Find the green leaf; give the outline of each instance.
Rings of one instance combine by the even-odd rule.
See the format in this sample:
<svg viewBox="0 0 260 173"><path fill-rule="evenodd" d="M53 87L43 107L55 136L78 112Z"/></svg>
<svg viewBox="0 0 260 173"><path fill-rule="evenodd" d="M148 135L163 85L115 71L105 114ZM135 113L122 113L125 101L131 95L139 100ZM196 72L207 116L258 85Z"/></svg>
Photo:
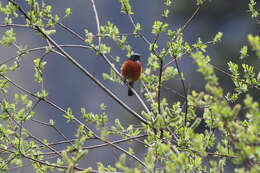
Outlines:
<svg viewBox="0 0 260 173"><path fill-rule="evenodd" d="M168 29L168 24L166 23L167 24L163 24L163 22L159 21L155 21L153 26L152 33L154 34L158 34L162 32L166 31L167 27Z"/></svg>
<svg viewBox="0 0 260 173"><path fill-rule="evenodd" d="M250 3L248 4L249 10L251 13L251 18L256 19L257 18L259 14L257 10L256 11L254 7L256 4L255 0L250 0Z"/></svg>
<svg viewBox="0 0 260 173"><path fill-rule="evenodd" d="M248 56L247 51L248 51L248 47L247 46L243 46L240 51L240 55L239 59L241 59L241 60Z"/></svg>
<svg viewBox="0 0 260 173"><path fill-rule="evenodd" d="M215 37L214 36L213 43L216 44L218 42L220 42L223 35L223 33L222 32L218 32Z"/></svg>
<svg viewBox="0 0 260 173"><path fill-rule="evenodd" d="M203 3L207 0L197 0L197 1L196 5L200 6L198 5L203 5Z"/></svg>
<svg viewBox="0 0 260 173"><path fill-rule="evenodd" d="M131 10L131 6L129 2L129 0L120 0L121 5L121 9L124 14L130 14L130 15L134 14Z"/></svg>
<svg viewBox="0 0 260 173"><path fill-rule="evenodd" d="M71 13L71 8L67 8L65 12L65 15L66 17L70 15Z"/></svg>
<svg viewBox="0 0 260 173"><path fill-rule="evenodd" d="M259 36L254 36L251 34L248 35L248 40L252 47L255 52L256 50L256 54L260 60L260 40Z"/></svg>
<svg viewBox="0 0 260 173"><path fill-rule="evenodd" d="M5 74L6 74L8 66L6 64L2 64L0 67L0 73L4 75Z"/></svg>
<svg viewBox="0 0 260 173"><path fill-rule="evenodd" d="M107 110L106 109L106 107L104 103L101 103L100 105L100 109L103 111Z"/></svg>
<svg viewBox="0 0 260 173"><path fill-rule="evenodd" d="M16 36L15 38L16 33L14 33L12 28L8 30L4 33L6 34L2 36L2 40L0 40L0 44L1 44L7 47L12 45L16 40Z"/></svg>

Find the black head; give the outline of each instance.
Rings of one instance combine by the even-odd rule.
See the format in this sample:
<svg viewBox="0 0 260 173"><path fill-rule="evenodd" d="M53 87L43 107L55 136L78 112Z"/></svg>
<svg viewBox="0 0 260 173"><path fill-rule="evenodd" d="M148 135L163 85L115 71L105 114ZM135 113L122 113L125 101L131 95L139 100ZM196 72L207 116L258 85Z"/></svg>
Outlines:
<svg viewBox="0 0 260 173"><path fill-rule="evenodd" d="M141 56L141 55L137 53L133 53L135 54L131 55L130 60L135 61L139 61Z"/></svg>

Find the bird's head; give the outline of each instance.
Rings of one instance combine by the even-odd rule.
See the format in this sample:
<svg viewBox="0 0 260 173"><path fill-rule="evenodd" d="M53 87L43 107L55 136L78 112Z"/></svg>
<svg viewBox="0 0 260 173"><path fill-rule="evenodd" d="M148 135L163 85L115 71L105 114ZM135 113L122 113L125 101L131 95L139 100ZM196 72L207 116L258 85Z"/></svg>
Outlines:
<svg viewBox="0 0 260 173"><path fill-rule="evenodd" d="M130 60L135 61L139 61L141 56L141 55L137 53L133 53L135 54L131 55Z"/></svg>

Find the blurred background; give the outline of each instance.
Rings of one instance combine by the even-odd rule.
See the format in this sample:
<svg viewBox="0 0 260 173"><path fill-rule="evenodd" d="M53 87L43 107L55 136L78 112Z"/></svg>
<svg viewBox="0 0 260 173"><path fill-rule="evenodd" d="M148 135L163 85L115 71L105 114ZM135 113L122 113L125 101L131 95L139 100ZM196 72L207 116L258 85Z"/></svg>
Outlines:
<svg viewBox="0 0 260 173"><path fill-rule="evenodd" d="M191 44L196 42L199 36L203 42L211 40L219 32L223 32L222 42L208 47L208 54L212 59L213 64L228 71L227 61L231 61L239 63L240 49L244 44L248 44L247 37L248 34L259 35L260 27L252 20L248 11L248 1L227 0L217 0L206 4L195 18L184 31L184 40ZM109 126L114 123L115 118L118 118L125 127L130 124L134 124L138 125L138 121L111 98L93 82L66 59L53 53L48 55L43 59L48 62L44 71L44 88L48 93L48 98L55 103L64 109L71 107L74 114L80 113L81 107L85 107L87 112L100 113L99 104L104 103L107 107L107 112L109 119ZM103 80L102 73L110 73L110 68L101 57L99 57L91 50L79 48L65 48L66 51L90 72L96 76L104 85L110 89L133 109L140 113L143 109L141 105L135 97L128 97L126 86ZM96 34L96 23L93 10L90 1L79 1L67 0L49 1L45 0L44 2L52 6L53 14L57 13L60 16L64 16L66 8L71 8L72 14L67 18L62 23L84 37L84 29L88 29L92 33ZM153 40L154 36L150 33L154 20L164 20L160 15L164 8L161 4L162 1L150 0L131 0L132 9L134 13L133 17L135 21L141 24L142 32L149 40ZM99 0L95 1L101 24L104 25L109 21L118 27L121 33L128 33L132 31L133 27L128 17L121 12L121 6L118 0L103 1ZM44 52L43 50L25 56L21 63L21 67L17 72L8 74L11 79L32 92L40 91L41 85L32 80L34 74L33 63L33 59L40 58ZM68 138L73 138L77 129L72 125L67 123L62 113L56 110L45 103L41 102L35 110L35 119L47 122L52 118L57 126ZM181 27L187 21L197 8L195 0L175 0L171 10L170 16L165 22L169 23L169 28L173 30ZM203 78L200 73L196 73L196 66L188 56L184 56L181 60L179 65L181 70L184 74L186 87L188 87L190 92L192 89L199 91L204 90L203 85ZM91 166L95 168L97 162L103 162L105 166L114 164L120 156L120 152L109 147L103 147L89 152L88 157L82 161L84 167ZM47 45L46 41L40 38L35 32L20 28L13 28L16 33L17 45L27 45L28 49ZM50 142L59 141L63 139L53 129L35 124L31 123L26 125L35 135L42 139L45 138ZM130 38L126 40L132 47L134 51L142 54L142 63L145 68L147 62L147 58L150 54L148 47L140 38ZM69 33L57 26L57 33L52 36L57 43L62 44L85 44ZM111 44L111 55L115 57L119 56L121 59L120 63L116 63L116 68L120 70L121 62L126 59L126 52L121 50L109 40L103 39L105 43ZM0 46L0 63L11 57L16 55L16 47L6 48ZM234 86L229 78L222 73L217 72L220 83L224 88L226 92L231 91ZM249 56L243 62L255 65L255 71L257 72L260 66L259 62L249 46ZM166 97L170 104L179 100L184 101L174 93L168 90L163 90L162 97ZM182 88L179 80L171 80L164 85L182 94ZM145 151L143 147L137 143L134 143L135 149L138 156L142 157ZM8 95L0 95L0 99L6 98L11 99L15 92L22 93L14 88ZM164 47L166 38L165 36L160 36L159 47ZM249 91L258 100L260 95L253 88ZM21 172L34 172L31 167L26 167L19 170ZM0 35L2 36L7 28L0 28ZM138 93L140 89L140 82L137 82L136 86ZM98 144L94 141L88 141L87 144ZM24 24L23 20L17 20L16 23ZM0 0L3 5L8 2L5 0ZM256 9L260 9L260 4L258 1ZM63 146L58 146L57 150L65 148ZM127 148L124 144L119 144L119 146ZM0 21L4 21L1 13Z"/></svg>

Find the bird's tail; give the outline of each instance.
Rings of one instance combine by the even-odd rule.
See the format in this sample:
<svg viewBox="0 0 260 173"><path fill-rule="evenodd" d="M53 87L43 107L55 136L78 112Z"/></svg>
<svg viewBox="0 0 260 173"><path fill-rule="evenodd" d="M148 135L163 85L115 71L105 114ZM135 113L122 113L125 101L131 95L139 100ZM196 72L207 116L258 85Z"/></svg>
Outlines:
<svg viewBox="0 0 260 173"><path fill-rule="evenodd" d="M132 96L134 94L131 88L128 88L128 96ZM134 84L134 82L129 82L129 84L132 88Z"/></svg>

